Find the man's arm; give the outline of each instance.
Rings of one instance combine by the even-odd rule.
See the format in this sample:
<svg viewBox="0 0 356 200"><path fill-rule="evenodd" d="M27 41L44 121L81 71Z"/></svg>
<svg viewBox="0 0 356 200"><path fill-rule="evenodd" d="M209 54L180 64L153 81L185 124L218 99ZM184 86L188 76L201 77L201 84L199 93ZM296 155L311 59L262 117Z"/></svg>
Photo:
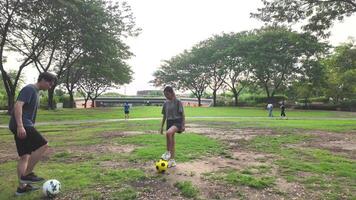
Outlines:
<svg viewBox="0 0 356 200"><path fill-rule="evenodd" d="M24 102L20 101L16 101L14 108L14 115L16 120L17 128L17 134L18 138L22 139L26 138L26 130L24 128L22 119L22 115Z"/></svg>
<svg viewBox="0 0 356 200"><path fill-rule="evenodd" d="M164 114L162 120L161 124L160 133L163 134L163 128L166 120L166 116Z"/></svg>

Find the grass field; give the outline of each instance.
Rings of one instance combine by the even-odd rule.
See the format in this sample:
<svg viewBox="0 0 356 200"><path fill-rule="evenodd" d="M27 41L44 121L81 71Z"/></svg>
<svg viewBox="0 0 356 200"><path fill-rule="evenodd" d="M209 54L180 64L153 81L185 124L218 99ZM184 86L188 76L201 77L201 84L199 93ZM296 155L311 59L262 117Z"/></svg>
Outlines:
<svg viewBox="0 0 356 200"><path fill-rule="evenodd" d="M324 111L303 111L287 110L288 120L277 117L267 119L267 110L252 108L186 108L187 128L185 133L176 135L177 167L169 169L165 174L157 174L153 164L165 150L165 136L158 134L161 115L161 107L133 107L130 115L131 119L150 118L143 120L119 120L124 117L122 108L84 109L48 111L40 110L37 117L38 128L49 141L50 149L41 163L37 166L36 171L41 176L58 179L62 184L62 191L57 199L356 199L356 113ZM0 128L0 199L12 199L17 186L16 167L17 154L12 135L6 128ZM17 199L39 199L43 196L37 191ZM0 125L7 127L8 120L7 116L1 114ZM279 114L277 109L274 114Z"/></svg>

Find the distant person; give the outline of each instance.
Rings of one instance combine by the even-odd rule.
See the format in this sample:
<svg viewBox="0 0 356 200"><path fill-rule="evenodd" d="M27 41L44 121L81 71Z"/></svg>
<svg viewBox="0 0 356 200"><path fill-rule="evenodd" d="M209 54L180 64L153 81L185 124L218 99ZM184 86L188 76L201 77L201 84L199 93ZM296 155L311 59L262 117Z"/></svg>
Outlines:
<svg viewBox="0 0 356 200"><path fill-rule="evenodd" d="M163 117L161 125L160 133L163 134L163 128L166 120L167 121L166 130L166 145L167 151L163 154L161 158L168 161L168 167L176 167L175 156L175 133L182 133L185 129L185 116L183 107L182 102L178 99L176 97L172 87L168 86L164 88L164 93L166 100L162 107L162 111Z"/></svg>
<svg viewBox="0 0 356 200"><path fill-rule="evenodd" d="M286 117L285 110L285 106L283 101L280 107L281 111L281 117Z"/></svg>
<svg viewBox="0 0 356 200"><path fill-rule="evenodd" d="M125 120L128 119L129 119L129 115L130 111L129 112L130 108L130 104L129 106L128 102L125 102L124 107Z"/></svg>
<svg viewBox="0 0 356 200"><path fill-rule="evenodd" d="M56 76L48 72L44 72L39 75L37 83L28 85L21 89L14 106L14 111L12 114L9 124L9 128L14 135L14 138L19 158L17 165L17 172L19 181L19 185L15 194L20 195L39 189L31 185L33 183L44 181L44 178L38 177L33 171L36 165L48 148L48 141L34 128L37 111L39 104L39 90L48 90L55 84Z"/></svg>
<svg viewBox="0 0 356 200"><path fill-rule="evenodd" d="M267 105L268 115L269 117L273 117L272 110L273 112L273 105L274 104L270 103Z"/></svg>

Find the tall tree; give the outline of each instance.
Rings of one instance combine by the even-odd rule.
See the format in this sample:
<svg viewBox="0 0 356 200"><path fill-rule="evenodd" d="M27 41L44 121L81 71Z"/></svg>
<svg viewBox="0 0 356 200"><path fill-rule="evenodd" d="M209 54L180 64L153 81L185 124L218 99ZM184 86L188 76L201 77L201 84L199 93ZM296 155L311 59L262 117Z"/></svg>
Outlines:
<svg viewBox="0 0 356 200"><path fill-rule="evenodd" d="M116 59L123 60L130 58L132 54L129 50L128 46L123 42L123 38L136 35L140 32L135 26L134 18L130 7L126 2L120 3L116 2L96 0L92 1L76 1L73 0L59 3L56 8L57 16L53 21L58 24L57 27L61 27L61 34L53 38L52 43L47 48L47 56L41 61L47 63L46 68L42 67L37 69L40 71L46 71L51 67L56 73L58 80L67 80L68 78L62 79L62 76L70 76L69 72L73 70L69 69L82 57L93 57L104 60ZM55 86L49 90L48 107L53 109L53 97ZM43 66L38 59L39 66ZM115 52L115 58L112 57Z"/></svg>
<svg viewBox="0 0 356 200"><path fill-rule="evenodd" d="M351 42L349 43L343 44L335 48L333 54L325 58L321 63L326 67L327 73L327 78L325 90L327 96L332 98L335 103L339 103L341 100L345 99L356 98L356 48L355 43Z"/></svg>
<svg viewBox="0 0 356 200"><path fill-rule="evenodd" d="M201 106L201 99L205 91L209 84L210 78L208 69L207 65L203 62L203 57L200 57L199 48L193 47L191 51L185 51L177 56L174 57L164 63L160 68L160 69L154 72L154 80L152 81L156 86L171 85L180 90L188 90L192 92L194 96L198 98L198 105Z"/></svg>
<svg viewBox="0 0 356 200"><path fill-rule="evenodd" d="M223 87L224 81L224 80L227 74L223 64L219 58L219 57L213 55L217 52L222 50L219 45L218 41L216 40L216 36L214 37L213 37L203 41L196 45L191 53L193 53L195 58L200 60L198 61L200 65L204 66L207 73L207 77L209 77L208 83L209 81L208 87L212 90L213 94L213 106L216 106L216 99L218 90Z"/></svg>
<svg viewBox="0 0 356 200"><path fill-rule="evenodd" d="M79 82L85 72L85 67L81 66L80 62L78 63L77 63L73 66L69 68L67 68L64 72L65 75L63 76L62 77L61 83L63 84L67 91L69 95L69 104L70 108L74 108L75 107L74 96L75 91L78 87Z"/></svg>
<svg viewBox="0 0 356 200"><path fill-rule="evenodd" d="M124 62L116 58L108 59L102 60L103 59L98 59L95 61L87 62L91 59L86 59L87 65L78 83L80 92L83 96L85 100L85 105L89 98L92 102L92 107L94 107L94 103L97 98L106 91L111 88L114 88L119 86L130 82L132 78L132 72L129 66Z"/></svg>
<svg viewBox="0 0 356 200"><path fill-rule="evenodd" d="M338 20L340 21L347 17L353 15L356 11L356 4L355 0L261 0L265 6L263 8L259 8L257 13L252 13L250 16L258 18L265 22L270 23L292 23L304 21L308 21L306 25L302 26L304 30L315 32L317 35L325 37L329 35L328 29L333 25L334 21Z"/></svg>
<svg viewBox="0 0 356 200"><path fill-rule="evenodd" d="M1 10L0 11L0 69L4 85L8 99L8 113L10 113L13 107L16 89L18 85L19 79L24 68L32 63L34 58L36 57L35 51L42 47L50 36L52 34L56 32L55 27L48 26L47 19L51 16L48 8L51 5L52 1L42 0L34 0L26 1L16 0L12 1L8 0L1 0L0 3ZM19 57L20 63L16 69L17 74L13 79L5 68L5 50L7 53L12 52L17 52L22 56Z"/></svg>
<svg viewBox="0 0 356 200"><path fill-rule="evenodd" d="M304 76L308 76L307 71L314 66L310 64L313 63L320 57L324 50L325 46L324 44L318 42L317 38L307 33L301 34L294 32L282 27L265 27L251 32L248 37L245 37L245 41L241 44L245 54L246 61L250 66L250 71L252 80L265 90L268 98L271 100L278 90L282 85L286 86L300 77Z"/></svg>
<svg viewBox="0 0 356 200"><path fill-rule="evenodd" d="M241 47L240 43L242 39L246 34L245 32L236 33L224 34L215 38L216 45L219 46L215 52L214 57L222 64L225 71L225 77L223 80L224 84L230 89L233 94L234 98L234 105L237 106L238 104L238 98L241 92L249 80L249 76L248 65L245 61L244 52L245 50Z"/></svg>

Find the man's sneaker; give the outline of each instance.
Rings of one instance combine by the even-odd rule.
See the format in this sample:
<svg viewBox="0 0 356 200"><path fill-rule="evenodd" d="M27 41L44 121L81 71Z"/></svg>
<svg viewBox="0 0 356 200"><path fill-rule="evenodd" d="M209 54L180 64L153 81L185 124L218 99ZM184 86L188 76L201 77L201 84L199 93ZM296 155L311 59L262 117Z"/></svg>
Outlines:
<svg viewBox="0 0 356 200"><path fill-rule="evenodd" d="M175 167L176 165L176 163L174 159L170 159L168 162L168 168Z"/></svg>
<svg viewBox="0 0 356 200"><path fill-rule="evenodd" d="M20 183L27 184L31 183L35 183L40 182L45 180L44 178L36 176L32 171L31 173L25 176L21 176Z"/></svg>
<svg viewBox="0 0 356 200"><path fill-rule="evenodd" d="M23 195L32 191L38 190L39 188L40 187L35 187L29 184L26 185L26 186L22 188L18 187L16 193L15 191L15 195L19 196Z"/></svg>
<svg viewBox="0 0 356 200"><path fill-rule="evenodd" d="M167 151L163 154L162 154L161 158L164 160L168 161L170 159L171 155L169 151Z"/></svg>

